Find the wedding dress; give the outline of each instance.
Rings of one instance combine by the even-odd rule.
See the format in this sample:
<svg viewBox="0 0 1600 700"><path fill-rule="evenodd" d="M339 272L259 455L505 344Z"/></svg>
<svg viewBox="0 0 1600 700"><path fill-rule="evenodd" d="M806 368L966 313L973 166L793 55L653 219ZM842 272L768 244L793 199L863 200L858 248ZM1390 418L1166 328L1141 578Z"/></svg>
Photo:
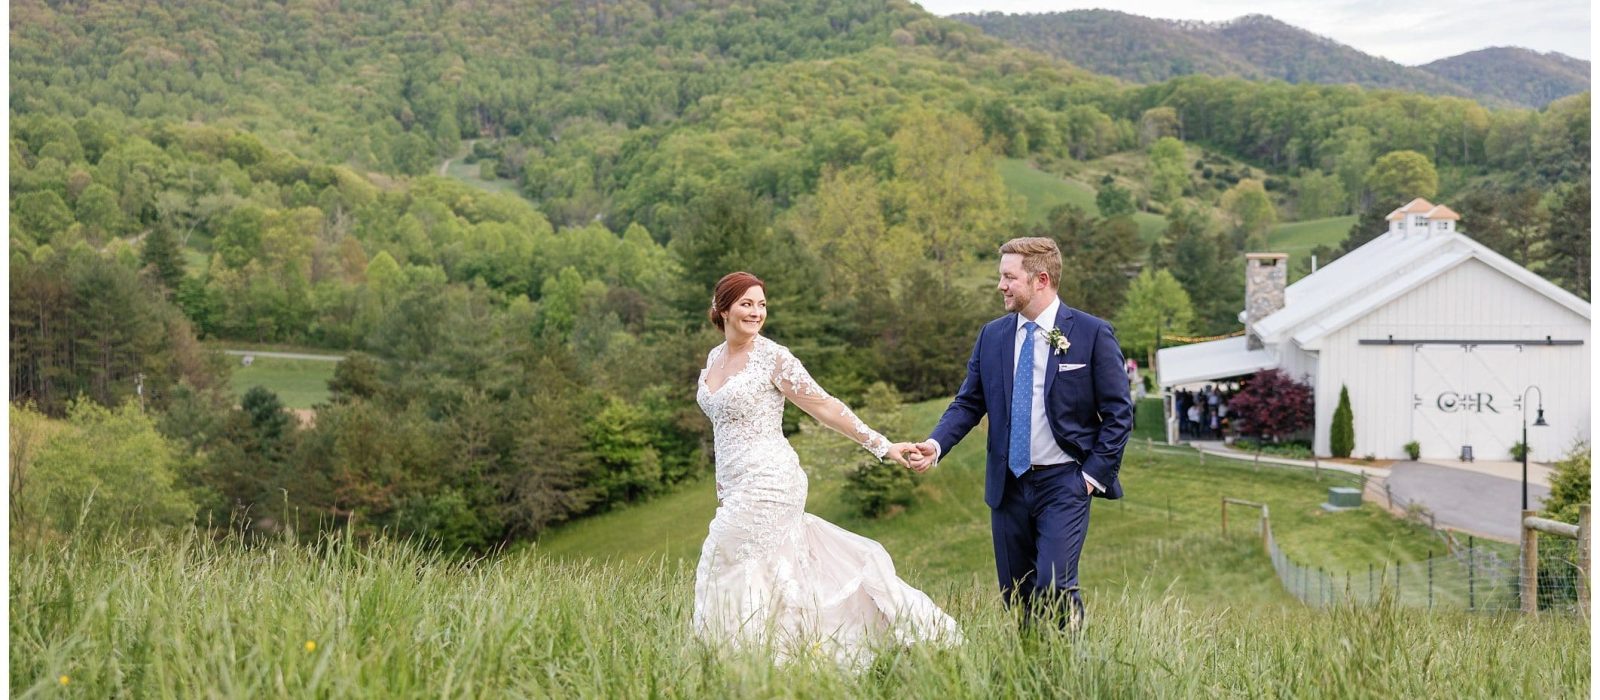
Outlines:
<svg viewBox="0 0 1600 700"><path fill-rule="evenodd" d="M693 626L700 639L739 648L770 649L779 663L804 653L828 655L843 665L869 663L874 645L928 642L953 645L962 639L955 622L924 594L897 577L890 557L879 543L845 530L804 511L808 480L780 427L785 399L883 459L891 443L867 427L841 402L825 393L787 348L756 335L745 367L727 378L715 392L705 383L708 370L724 353L726 344L713 348L700 375L696 399L714 426L716 479L719 503L697 566Z"/></svg>

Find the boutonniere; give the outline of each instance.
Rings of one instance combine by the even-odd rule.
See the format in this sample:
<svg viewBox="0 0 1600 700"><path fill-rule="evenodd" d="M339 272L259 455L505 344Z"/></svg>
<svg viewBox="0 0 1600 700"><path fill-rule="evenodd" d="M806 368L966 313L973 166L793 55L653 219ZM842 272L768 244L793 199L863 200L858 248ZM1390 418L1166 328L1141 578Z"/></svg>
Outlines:
<svg viewBox="0 0 1600 700"><path fill-rule="evenodd" d="M1065 355L1071 344L1061 332L1059 328L1052 328L1047 334L1045 338L1047 344L1052 348L1055 353Z"/></svg>

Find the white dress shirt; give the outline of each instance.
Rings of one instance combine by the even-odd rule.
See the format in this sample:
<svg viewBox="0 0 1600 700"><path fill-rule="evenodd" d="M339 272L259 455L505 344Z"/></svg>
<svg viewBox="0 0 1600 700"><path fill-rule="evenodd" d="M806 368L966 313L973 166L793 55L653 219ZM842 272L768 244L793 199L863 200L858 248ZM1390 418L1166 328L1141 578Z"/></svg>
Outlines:
<svg viewBox="0 0 1600 700"><path fill-rule="evenodd" d="M1051 347L1045 342L1045 338L1054 327L1061 301L1056 296L1033 322L1038 325L1033 345L1033 371L1031 432L1030 443L1030 463L1035 464L1059 464L1075 462L1056 441L1049 425L1044 395L1047 372L1054 369L1050 364ZM1019 312L1017 321L1013 352L1013 368L1017 366L1026 334L1025 323L1027 319ZM1084 480L1097 491L1104 491L1104 487L1085 473ZM942 446L935 441L936 449L935 461L942 456Z"/></svg>

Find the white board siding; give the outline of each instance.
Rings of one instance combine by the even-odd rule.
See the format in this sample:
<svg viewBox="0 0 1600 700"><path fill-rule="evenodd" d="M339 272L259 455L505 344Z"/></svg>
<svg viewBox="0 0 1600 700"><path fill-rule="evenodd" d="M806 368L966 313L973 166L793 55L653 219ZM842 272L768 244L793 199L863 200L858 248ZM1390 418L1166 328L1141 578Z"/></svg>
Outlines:
<svg viewBox="0 0 1600 700"><path fill-rule="evenodd" d="M1317 377L1317 353L1302 350L1291 338L1278 346L1279 369L1294 379L1306 381L1315 385Z"/></svg>
<svg viewBox="0 0 1600 700"><path fill-rule="evenodd" d="M1520 416L1509 397L1531 383L1541 386L1549 428L1530 429L1529 441L1538 460L1551 459L1564 453L1574 440L1588 438L1589 402L1589 323L1585 318L1477 260L1468 260L1326 337L1318 364L1315 451L1329 455L1328 436L1341 385L1349 385L1356 431L1355 456L1404 457L1403 444L1417 438L1427 457L1453 457L1459 454L1460 444L1436 444L1443 440L1420 438L1431 433L1417 428L1412 385L1427 378L1417 371L1415 349L1410 345L1359 345L1360 339L1540 339L1583 340L1576 346L1481 346L1472 364L1449 365L1464 373L1462 392L1492 394L1493 408L1466 428L1477 459L1510 459L1505 450L1520 434ZM1431 356L1445 364L1455 360L1429 352Z"/></svg>

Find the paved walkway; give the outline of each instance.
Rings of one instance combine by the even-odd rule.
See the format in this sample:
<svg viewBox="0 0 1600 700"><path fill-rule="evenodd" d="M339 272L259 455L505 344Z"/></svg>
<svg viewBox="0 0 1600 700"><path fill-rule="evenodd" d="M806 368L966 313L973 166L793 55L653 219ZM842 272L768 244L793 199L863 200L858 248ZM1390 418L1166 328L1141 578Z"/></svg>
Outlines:
<svg viewBox="0 0 1600 700"><path fill-rule="evenodd" d="M1400 462L1393 465L1387 484L1396 499L1421 503L1434 513L1437 524L1508 542L1518 541L1520 533L1521 493L1520 464L1517 464L1518 479L1506 478L1483 470L1417 462ZM1547 484L1535 483L1531 477L1532 469L1530 464L1529 507L1538 510L1550 491Z"/></svg>
<svg viewBox="0 0 1600 700"><path fill-rule="evenodd" d="M1384 478L1389 472L1387 468L1363 467L1327 460L1316 462L1310 460L1294 459L1264 454L1259 457L1260 463L1309 468L1318 468L1358 475L1364 475L1375 478ZM1257 457L1254 453L1237 450L1227 447L1220 441L1200 441L1190 440L1185 444L1207 454L1253 462Z"/></svg>
<svg viewBox="0 0 1600 700"><path fill-rule="evenodd" d="M1484 461L1464 462L1446 459L1442 460L1424 459L1420 463L1442 467L1473 472L1521 482L1521 462L1505 461ZM1531 484L1536 484L1548 488L1553 471L1549 466L1531 461L1528 466L1528 479Z"/></svg>

